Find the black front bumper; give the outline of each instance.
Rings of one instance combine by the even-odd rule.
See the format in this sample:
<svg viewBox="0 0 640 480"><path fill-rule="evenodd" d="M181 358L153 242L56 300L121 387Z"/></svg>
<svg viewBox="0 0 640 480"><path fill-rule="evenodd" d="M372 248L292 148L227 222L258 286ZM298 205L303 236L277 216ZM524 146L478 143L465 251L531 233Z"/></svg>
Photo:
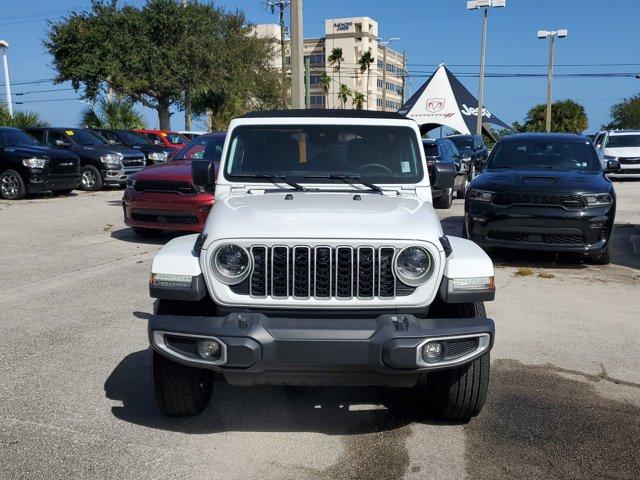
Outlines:
<svg viewBox="0 0 640 480"><path fill-rule="evenodd" d="M56 173L34 174L29 175L27 179L26 186L29 193L37 193L49 191L76 189L80 186L80 172L71 172L69 173Z"/></svg>
<svg viewBox="0 0 640 480"><path fill-rule="evenodd" d="M521 206L513 206L503 207L484 202L466 200L464 221L466 230L471 240L484 247L490 247L591 254L599 254L607 247L613 227L615 214L615 206L601 207L578 210L570 210L559 207Z"/></svg>
<svg viewBox="0 0 640 480"><path fill-rule="evenodd" d="M232 313L223 317L153 315L148 324L150 343L156 351L178 362L221 372L229 383L237 385L272 384L321 385L371 385L410 386L415 384L421 372L446 368L466 363L491 349L494 336L494 321L486 318L444 318L422 319L409 314L383 315L369 319L339 319L273 318L257 313ZM428 365L417 355L426 339L470 336L483 339L478 344L483 347L463 356ZM213 337L224 345L224 363L213 365L170 348L164 340L173 334L182 335L188 338Z"/></svg>

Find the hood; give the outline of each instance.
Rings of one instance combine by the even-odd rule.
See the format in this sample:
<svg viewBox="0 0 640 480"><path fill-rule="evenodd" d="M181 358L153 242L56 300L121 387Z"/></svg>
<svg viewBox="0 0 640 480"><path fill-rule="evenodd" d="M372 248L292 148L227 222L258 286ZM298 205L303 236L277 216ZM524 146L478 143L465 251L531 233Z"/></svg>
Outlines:
<svg viewBox="0 0 640 480"><path fill-rule="evenodd" d="M156 180L160 179L165 180L170 180L192 182L191 164L191 160L184 160L180 161L170 161L163 163L150 166L136 173L134 178L137 180Z"/></svg>
<svg viewBox="0 0 640 480"><path fill-rule="evenodd" d="M640 147L617 147L609 148L611 147L606 147L602 150L604 155L616 157L640 157Z"/></svg>
<svg viewBox="0 0 640 480"><path fill-rule="evenodd" d="M428 240L438 245L438 240L443 234L439 220L431 204L416 197L390 196L366 193L360 193L361 200L354 200L354 192L323 192L319 193L294 191L260 194L232 194L216 200L210 216L214 221L207 222L205 230L211 241L223 238L276 238L379 239ZM290 192L291 200L285 199Z"/></svg>
<svg viewBox="0 0 640 480"><path fill-rule="evenodd" d="M558 171L534 169L530 170L500 170L486 171L479 175L471 182L470 187L484 190L497 191L548 191L559 193L607 192L612 188L610 182L601 170L588 170Z"/></svg>
<svg viewBox="0 0 640 480"><path fill-rule="evenodd" d="M4 152L15 154L17 156L30 157L35 156L41 158L58 159L63 160L67 159L72 160L77 158L76 154L62 149L46 147L47 146L31 145L15 145L2 148Z"/></svg>
<svg viewBox="0 0 640 480"><path fill-rule="evenodd" d="M102 155L106 153L120 153L124 156L140 156L140 150L128 147L111 145L103 144L105 145L94 145L88 146L76 145L76 148L79 153L89 156L98 156Z"/></svg>
<svg viewBox="0 0 640 480"><path fill-rule="evenodd" d="M132 149L141 151L145 153L158 152L167 152L168 154L173 153L173 149L168 147L154 144L143 144L135 146L131 146Z"/></svg>

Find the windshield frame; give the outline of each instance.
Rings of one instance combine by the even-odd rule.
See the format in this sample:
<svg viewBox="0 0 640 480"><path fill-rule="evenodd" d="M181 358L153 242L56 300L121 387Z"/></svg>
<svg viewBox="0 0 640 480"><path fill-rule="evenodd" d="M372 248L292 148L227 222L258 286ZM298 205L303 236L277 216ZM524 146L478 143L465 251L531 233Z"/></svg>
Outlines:
<svg viewBox="0 0 640 480"><path fill-rule="evenodd" d="M13 135L23 136L29 142L13 143L8 143L6 144L0 143L0 147L5 148L3 147L18 146L43 146L30 135L22 130L10 127L5 127L0 129L0 135L4 132L8 132Z"/></svg>
<svg viewBox="0 0 640 480"><path fill-rule="evenodd" d="M416 133L416 128L412 125L405 123L390 124L389 122L330 122L306 122L302 119L292 117L289 121L274 123L260 123L252 122L242 123L229 129L223 153L222 172L220 179L229 184L240 183L263 184L268 182L240 174L229 169L234 151L234 143L238 134L248 128L254 128L275 129L279 128L290 129L300 129L317 127L344 129L345 131L363 128L395 129L405 131L411 142L411 148L415 157L415 174L403 179L398 176L393 178L371 175L361 175L360 179L371 184L382 185L403 185L403 186L424 184L428 179L421 138ZM309 178L309 176L331 174L351 176L355 173L351 171L323 171L311 171L296 175L286 175L287 179L305 185L319 186L324 185L340 185L342 191L346 185L343 180L336 178ZM274 175L278 176L288 172L270 171ZM358 179L353 185L361 183Z"/></svg>

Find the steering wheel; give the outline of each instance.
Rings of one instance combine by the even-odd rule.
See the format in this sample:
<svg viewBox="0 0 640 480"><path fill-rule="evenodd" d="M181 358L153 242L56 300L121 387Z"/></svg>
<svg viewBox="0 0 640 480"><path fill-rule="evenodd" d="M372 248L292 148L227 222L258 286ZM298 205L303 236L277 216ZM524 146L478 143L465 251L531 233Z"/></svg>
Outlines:
<svg viewBox="0 0 640 480"><path fill-rule="evenodd" d="M367 163L357 168L357 172L359 172L362 170L369 168L376 168L384 171L389 174L393 175L393 171L385 165L377 163Z"/></svg>

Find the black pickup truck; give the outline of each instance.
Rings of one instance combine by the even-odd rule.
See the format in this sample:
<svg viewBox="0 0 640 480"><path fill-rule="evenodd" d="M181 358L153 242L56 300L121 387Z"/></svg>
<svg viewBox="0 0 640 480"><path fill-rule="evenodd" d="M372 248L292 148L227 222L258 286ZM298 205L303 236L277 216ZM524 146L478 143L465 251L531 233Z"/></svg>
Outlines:
<svg viewBox="0 0 640 480"><path fill-rule="evenodd" d="M80 184L79 158L76 154L62 150L44 147L36 142L28 135L19 129L7 127L0 127L0 198L10 200L22 199L27 193L37 193L50 191L56 194L68 194L74 189L78 188Z"/></svg>

